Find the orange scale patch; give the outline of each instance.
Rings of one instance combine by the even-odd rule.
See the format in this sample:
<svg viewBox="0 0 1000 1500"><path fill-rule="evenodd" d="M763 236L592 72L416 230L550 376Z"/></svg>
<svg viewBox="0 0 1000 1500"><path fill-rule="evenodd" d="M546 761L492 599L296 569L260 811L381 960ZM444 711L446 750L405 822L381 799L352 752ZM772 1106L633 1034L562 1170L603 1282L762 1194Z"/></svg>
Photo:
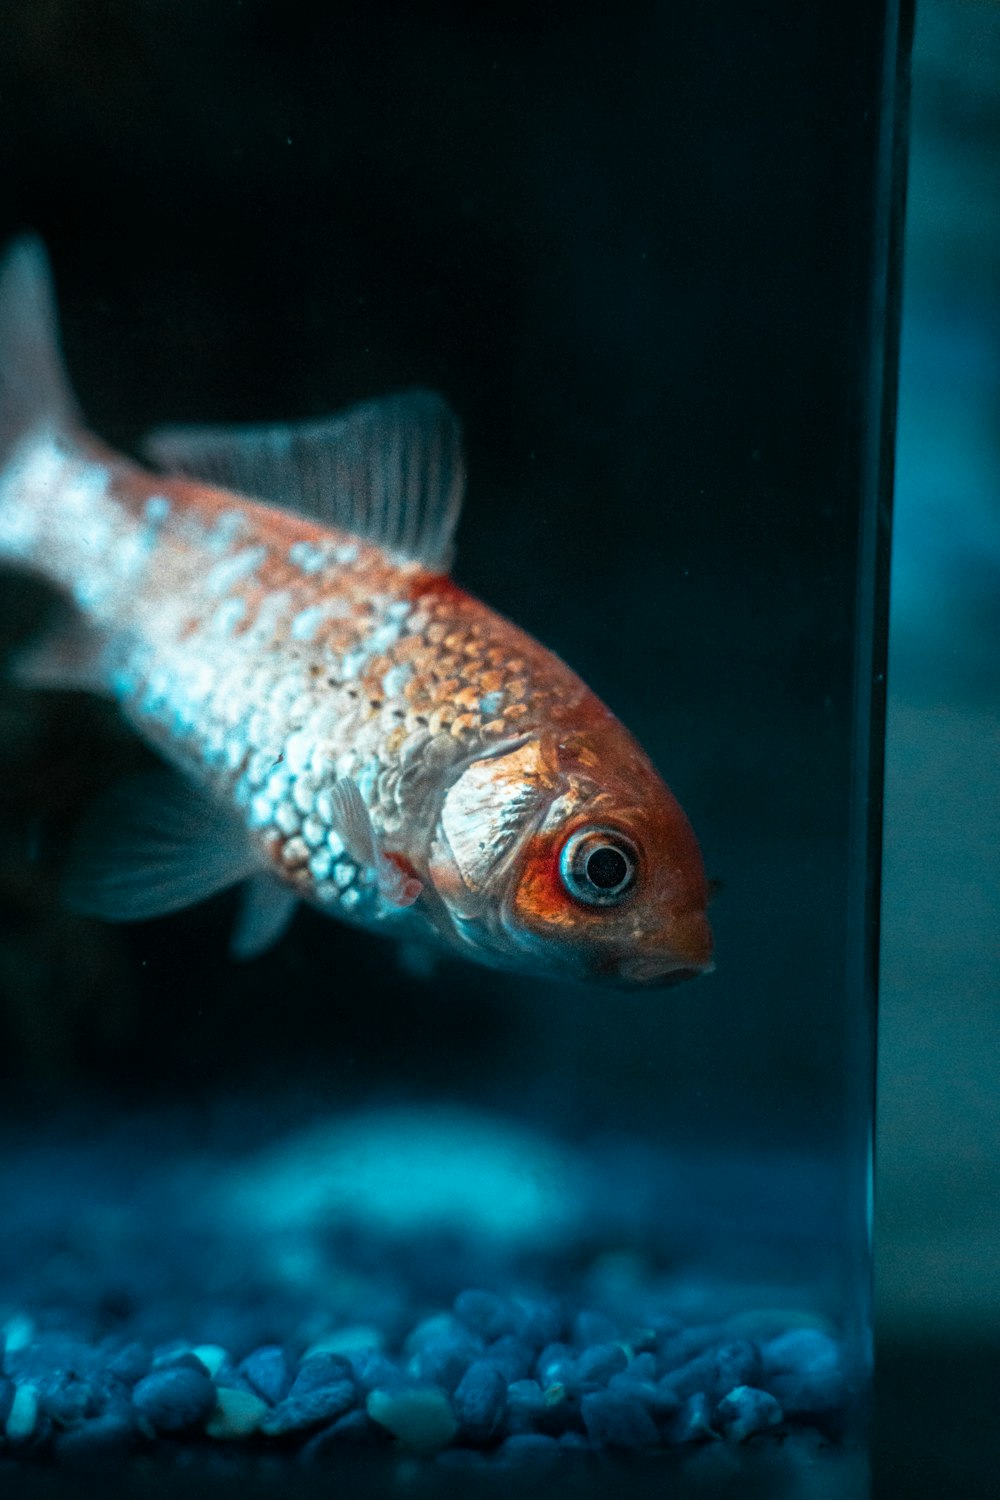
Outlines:
<svg viewBox="0 0 1000 1500"><path fill-rule="evenodd" d="M394 647L391 654L393 662L401 662L412 661L424 653L427 649L425 643L419 634L403 636Z"/></svg>
<svg viewBox="0 0 1000 1500"><path fill-rule="evenodd" d="M449 728L458 715L452 704L444 704L434 710L429 719L428 726L433 736Z"/></svg>
<svg viewBox="0 0 1000 1500"><path fill-rule="evenodd" d="M388 755L396 756L408 737L409 732L404 723L400 723L397 727L393 728L386 737L385 746Z"/></svg>
<svg viewBox="0 0 1000 1500"><path fill-rule="evenodd" d="M421 675L415 675L403 686L403 696L409 702L414 704L420 701L430 701L430 690L434 683Z"/></svg>

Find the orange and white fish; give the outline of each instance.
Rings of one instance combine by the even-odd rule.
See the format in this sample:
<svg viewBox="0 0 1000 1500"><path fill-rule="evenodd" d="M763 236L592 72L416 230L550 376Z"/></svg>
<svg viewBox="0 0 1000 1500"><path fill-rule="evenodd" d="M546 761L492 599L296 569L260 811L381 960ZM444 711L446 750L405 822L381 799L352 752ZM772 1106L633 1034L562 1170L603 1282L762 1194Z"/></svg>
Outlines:
<svg viewBox="0 0 1000 1500"><path fill-rule="evenodd" d="M465 484L457 423L442 398L419 390L360 405L332 418L286 427L164 429L150 438L145 450L164 472L157 475L107 449L85 432L61 370L46 257L39 242L25 238L9 251L0 276L0 556L43 573L74 603L72 627L35 654L34 673L108 691L171 768L106 795L86 822L67 882L75 906L110 920L135 920L179 909L240 881L249 883L233 947L248 956L278 938L299 899L353 922L414 939L430 938L491 965L623 983L677 980L712 968L702 856L684 813L633 737L561 659L453 583L446 572Z"/></svg>

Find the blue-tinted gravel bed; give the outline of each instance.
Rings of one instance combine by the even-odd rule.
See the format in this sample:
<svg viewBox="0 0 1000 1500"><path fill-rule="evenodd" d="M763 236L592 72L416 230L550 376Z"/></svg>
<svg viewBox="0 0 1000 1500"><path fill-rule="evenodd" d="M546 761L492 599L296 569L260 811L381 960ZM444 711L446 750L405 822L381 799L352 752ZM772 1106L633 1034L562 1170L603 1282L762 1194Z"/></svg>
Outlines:
<svg viewBox="0 0 1000 1500"><path fill-rule="evenodd" d="M0 1453L9 1458L51 1455L70 1461L199 1446L282 1454L306 1463L327 1462L346 1450L390 1448L448 1466L547 1463L560 1453L649 1454L719 1444L733 1449L794 1441L818 1448L838 1444L855 1400L855 1386L838 1340L818 1321L788 1313L761 1311L690 1327L662 1308L645 1323L620 1320L598 1308L574 1308L556 1297L468 1288L448 1306L427 1309L403 1327L397 1306L391 1327L334 1325L303 1348L274 1342L247 1349L206 1343L157 1345L111 1336L88 1340L68 1328L47 1328L24 1311L7 1317L0 1381Z"/></svg>
<svg viewBox="0 0 1000 1500"><path fill-rule="evenodd" d="M826 1228L836 1210L839 1178L815 1158L759 1159L752 1151L691 1158L616 1136L578 1148L464 1112L457 1124L432 1112L436 1147L423 1113L304 1122L277 1094L264 1109L259 1099L231 1101L210 1118L154 1108L123 1126L117 1114L14 1122L0 1151L0 1469L28 1474L89 1463L277 1471L334 1465L428 1475L431 1487L497 1472L583 1463L591 1470L721 1467L744 1474L756 1464L810 1468L820 1450L831 1465L852 1457L868 1380L822 1299L824 1280L803 1283L801 1267L834 1253Z"/></svg>

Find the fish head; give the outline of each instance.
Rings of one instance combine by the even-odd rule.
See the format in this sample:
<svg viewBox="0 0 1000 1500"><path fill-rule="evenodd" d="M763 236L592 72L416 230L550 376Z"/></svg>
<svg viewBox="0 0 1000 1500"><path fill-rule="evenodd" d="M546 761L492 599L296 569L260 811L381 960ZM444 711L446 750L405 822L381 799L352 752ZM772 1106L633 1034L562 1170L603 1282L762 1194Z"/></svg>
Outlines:
<svg viewBox="0 0 1000 1500"><path fill-rule="evenodd" d="M503 967L627 986L674 983L712 969L712 938L706 914L708 888L699 847L684 812L637 743L605 710L592 725L527 738L468 764L446 793L431 853L430 874L452 933L466 953L471 944L482 960Z"/></svg>

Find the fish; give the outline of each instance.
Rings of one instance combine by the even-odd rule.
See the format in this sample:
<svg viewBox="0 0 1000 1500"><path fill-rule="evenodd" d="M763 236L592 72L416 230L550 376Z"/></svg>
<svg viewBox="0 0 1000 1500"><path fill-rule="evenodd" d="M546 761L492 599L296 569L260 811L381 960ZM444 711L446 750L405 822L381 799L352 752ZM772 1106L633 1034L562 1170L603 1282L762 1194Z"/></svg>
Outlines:
<svg viewBox="0 0 1000 1500"><path fill-rule="evenodd" d="M24 680L103 692L159 756L161 768L115 784L86 813L65 873L64 899L77 910L108 921L144 920L183 909L240 883L244 892L231 943L235 955L253 958L279 940L299 902L411 945L428 943L496 968L629 987L678 982L713 968L707 885L698 842L680 805L634 737L560 657L455 583L449 568L466 479L459 422L443 396L418 388L359 403L331 417L284 425L160 428L145 439L142 463L112 450L87 430L63 369L48 256L36 236L24 236L9 247L0 269L0 560L41 574L65 601L61 618L18 664Z"/></svg>

